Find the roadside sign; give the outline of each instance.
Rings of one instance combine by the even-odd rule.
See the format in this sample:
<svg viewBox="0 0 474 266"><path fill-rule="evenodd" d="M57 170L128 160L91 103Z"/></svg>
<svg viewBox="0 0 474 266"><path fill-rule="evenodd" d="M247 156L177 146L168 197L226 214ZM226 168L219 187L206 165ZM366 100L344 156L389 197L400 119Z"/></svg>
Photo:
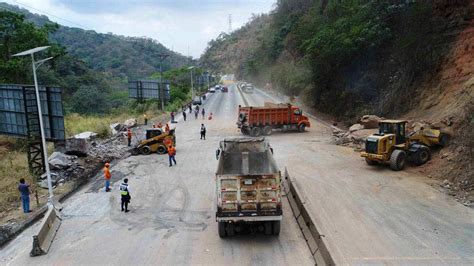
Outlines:
<svg viewBox="0 0 474 266"><path fill-rule="evenodd" d="M129 81L129 98L134 98L139 100L146 99L156 99L161 100L161 94L160 81L152 80L138 80L136 81ZM170 85L169 81L163 81L164 93L164 101L170 101L171 97L170 96Z"/></svg>

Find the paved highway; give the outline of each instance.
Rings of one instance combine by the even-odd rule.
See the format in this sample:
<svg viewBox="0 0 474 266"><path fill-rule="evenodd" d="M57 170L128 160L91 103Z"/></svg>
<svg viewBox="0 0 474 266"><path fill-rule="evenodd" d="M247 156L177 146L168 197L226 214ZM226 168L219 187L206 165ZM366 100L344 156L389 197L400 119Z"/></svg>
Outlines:
<svg viewBox="0 0 474 266"><path fill-rule="evenodd" d="M205 103L206 112L214 112L214 119L210 121L188 117L188 121L184 122L180 119L177 125L177 166L168 167L167 156L154 154L147 156L133 156L113 164L111 168L114 179L129 177L131 189L131 211L125 214L120 211L119 201L118 182L114 184L112 194L101 191L102 179L92 183L79 191L64 203L63 222L49 253L44 256L32 258L28 256L32 243L32 236L38 229L38 224L34 225L1 250L0 264L24 265L29 264L90 264L137 265L150 264L183 265L195 264L212 265L247 265L251 264L272 265L315 265L310 252L286 201L284 203L284 216L280 237L257 235L243 235L226 239L220 239L217 233L217 224L215 220L215 188L214 177L217 166L215 154L219 141L228 136L241 136L235 125L237 106L243 102L239 93L232 89L227 93L214 93ZM205 123L208 130L207 140L199 140L200 123Z"/></svg>
<svg viewBox="0 0 474 266"><path fill-rule="evenodd" d="M120 213L117 182L111 195L100 191L102 181L89 184L64 203L64 220L49 255L30 259L31 239L38 225L33 226L0 251L0 264L175 264L272 264L313 265L314 262L286 201L281 235L277 238L260 235L245 235L222 240L217 236L217 225L214 219L215 206L214 173L216 168L215 151L220 140L227 136L241 136L235 125L237 106L244 103L241 96L233 87L226 93L214 93L203 107L215 114L213 121L205 120L208 130L208 140L199 141L199 127L202 120L195 121L193 116L186 122L179 121L177 128L177 167L168 168L167 157L155 155L130 157L112 165L112 174L117 178L129 177L132 188L131 213ZM427 264L431 265L474 264L474 211L456 202L450 197L425 184L427 179L410 170L395 173L386 167L369 167L352 149L333 145L331 141L331 130L320 122L312 121L312 126L307 133L274 133L269 139L275 151L275 159L282 170L287 167L302 194L305 203L316 219L315 223L328 242L331 255L338 264ZM254 94L244 94L250 105L259 105L274 98L256 89Z"/></svg>

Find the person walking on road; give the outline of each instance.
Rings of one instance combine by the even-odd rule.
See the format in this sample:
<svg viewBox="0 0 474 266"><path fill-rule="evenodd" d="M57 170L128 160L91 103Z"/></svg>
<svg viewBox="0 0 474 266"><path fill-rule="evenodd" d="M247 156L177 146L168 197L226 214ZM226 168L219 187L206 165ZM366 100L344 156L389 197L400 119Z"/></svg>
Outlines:
<svg viewBox="0 0 474 266"><path fill-rule="evenodd" d="M205 119L205 110L203 107L201 112L202 116L202 119Z"/></svg>
<svg viewBox="0 0 474 266"><path fill-rule="evenodd" d="M191 115L192 111L192 105L191 104L187 107L189 107L189 112Z"/></svg>
<svg viewBox="0 0 474 266"><path fill-rule="evenodd" d="M183 111L182 113L184 121L186 121L186 111Z"/></svg>
<svg viewBox="0 0 474 266"><path fill-rule="evenodd" d="M105 165L103 169L105 181L105 190L106 192L110 192L111 191L110 186L111 173L110 172L110 165L109 163L105 163Z"/></svg>
<svg viewBox="0 0 474 266"><path fill-rule="evenodd" d="M144 125L147 125L148 119L146 114L143 115L144 119Z"/></svg>
<svg viewBox="0 0 474 266"><path fill-rule="evenodd" d="M29 213L31 212L30 207L30 185L26 183L24 178L22 178L18 181L20 182L18 188L20 194L24 213Z"/></svg>
<svg viewBox="0 0 474 266"><path fill-rule="evenodd" d="M132 133L130 128L128 128L127 131L127 136L128 146L130 147L131 145Z"/></svg>
<svg viewBox="0 0 474 266"><path fill-rule="evenodd" d="M175 119L175 114L173 110L170 115L171 117L171 123L174 123Z"/></svg>
<svg viewBox="0 0 474 266"><path fill-rule="evenodd" d="M130 187L128 183L128 179L126 178L125 178L119 188L120 189L121 199L121 211L124 212L129 212L128 207L128 203L129 205L131 197L130 194Z"/></svg>
<svg viewBox="0 0 474 266"><path fill-rule="evenodd" d="M198 119L199 112L196 108L195 113L195 119Z"/></svg>
<svg viewBox="0 0 474 266"><path fill-rule="evenodd" d="M203 138L205 141L206 137L206 126L205 128L204 124L202 124L200 129L200 133L201 139L200 137L201 141Z"/></svg>
<svg viewBox="0 0 474 266"><path fill-rule="evenodd" d="M177 164L175 159L176 151L175 147L173 145L169 145L167 151L168 151L169 159L169 167L173 166L172 165L172 163L173 161L175 165Z"/></svg>

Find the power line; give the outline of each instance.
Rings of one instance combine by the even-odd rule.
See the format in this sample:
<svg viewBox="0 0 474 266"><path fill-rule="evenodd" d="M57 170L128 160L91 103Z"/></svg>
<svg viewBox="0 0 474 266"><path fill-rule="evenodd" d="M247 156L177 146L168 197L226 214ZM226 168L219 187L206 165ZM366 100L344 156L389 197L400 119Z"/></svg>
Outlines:
<svg viewBox="0 0 474 266"><path fill-rule="evenodd" d="M71 24L75 25L87 30L93 30L90 28L85 26L69 20L44 11L38 9L23 3L15 0L12 0L16 3L23 6L34 10L42 13L56 18L67 22Z"/></svg>

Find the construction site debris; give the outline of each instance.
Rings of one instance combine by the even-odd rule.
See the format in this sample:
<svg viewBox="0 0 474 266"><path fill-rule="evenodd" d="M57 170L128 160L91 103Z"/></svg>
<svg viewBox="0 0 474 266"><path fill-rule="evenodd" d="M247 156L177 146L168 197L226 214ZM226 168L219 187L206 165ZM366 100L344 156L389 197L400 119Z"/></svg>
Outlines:
<svg viewBox="0 0 474 266"><path fill-rule="evenodd" d="M356 124L352 125L349 129L349 133L350 131L352 134L352 132L364 129L364 126L360 124Z"/></svg>
<svg viewBox="0 0 474 266"><path fill-rule="evenodd" d="M66 140L66 149L65 153L69 155L75 155L83 157L87 155L90 148L90 142L88 139L82 138L71 138Z"/></svg>
<svg viewBox="0 0 474 266"><path fill-rule="evenodd" d="M71 160L64 154L60 152L53 152L49 158L48 157L48 161L50 165L53 169L65 169L71 166Z"/></svg>
<svg viewBox="0 0 474 266"><path fill-rule="evenodd" d="M83 132L74 136L74 138L79 139L95 139L97 137L97 133L96 133L89 131L85 131L87 132Z"/></svg>
<svg viewBox="0 0 474 266"><path fill-rule="evenodd" d="M131 128L137 126L137 119L133 118L129 119L127 119L124 123L124 124L127 128Z"/></svg>

